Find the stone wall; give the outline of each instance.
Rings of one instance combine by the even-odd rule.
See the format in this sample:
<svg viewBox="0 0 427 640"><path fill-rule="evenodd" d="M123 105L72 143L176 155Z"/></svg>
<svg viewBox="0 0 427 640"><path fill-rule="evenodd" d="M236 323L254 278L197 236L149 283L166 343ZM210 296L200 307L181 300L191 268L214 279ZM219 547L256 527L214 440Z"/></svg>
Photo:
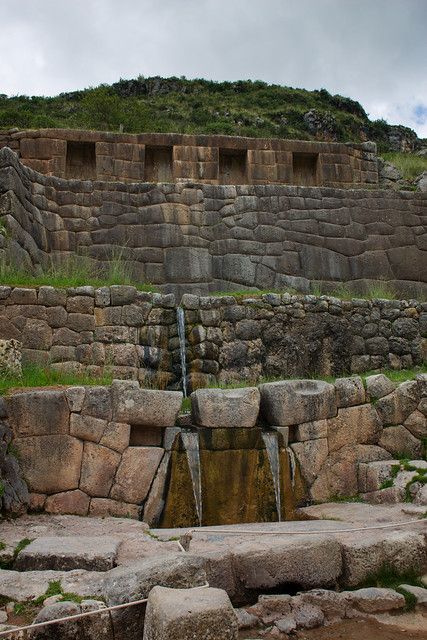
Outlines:
<svg viewBox="0 0 427 640"><path fill-rule="evenodd" d="M258 297L200 297L187 294L182 299L185 323L187 378L189 389L204 386L217 380L225 382L242 379L256 381L261 378L319 375L338 375L348 372L356 373L386 367L398 369L421 365L427 358L427 304L411 300L342 300L332 297L301 296L270 293ZM134 287L113 285L96 289L90 286L62 289L45 286L34 288L0 286L0 339L15 339L21 343L23 364L36 363L60 370L99 376L106 372L117 378L132 379L162 387L178 385L182 376L175 299L173 295L141 292Z"/></svg>
<svg viewBox="0 0 427 640"><path fill-rule="evenodd" d="M359 377L337 379L335 384L313 380L290 380L262 384L258 388L197 390L192 395L192 415L178 419L182 397L181 393L141 389L136 381L114 381L111 387L71 387L54 390L25 390L6 397L3 403L14 438L13 443L31 494L31 508L55 513L75 513L81 515L127 515L144 518L149 524L159 523L173 483L181 478L172 495L187 497L179 514L181 527L195 525L195 521L182 522L182 513L196 497L185 453L176 463L182 469L178 477L170 468L173 461L172 451L180 447L180 425L193 431L201 449L225 453L229 449L242 448L241 457L250 457L249 441L260 427L276 435L281 464L287 455L294 456L305 484L305 499L323 502L338 496L353 496L363 493L365 498L377 501L384 464L398 466L401 456L417 461L411 470L427 467L420 459L426 455L427 421L427 374L420 374L413 380L396 385L382 375L368 376L365 386ZM226 478L225 492L233 485L233 466L213 475L199 470L204 482L201 495L221 495L221 483ZM267 482L258 487L255 477L245 477L245 487L250 486L250 502L256 503ZM295 470L286 484L282 484L282 501L297 491ZM426 504L427 498L422 484L413 487L416 501ZM209 460L204 451L200 458L202 467ZM393 494L392 500L403 499L402 492ZM242 464L247 473L253 467ZM405 482L413 482L414 476L408 476ZM235 446L245 440L245 448Z"/></svg>
<svg viewBox="0 0 427 640"><path fill-rule="evenodd" d="M107 371L117 378L131 378L164 387L180 377L179 343L177 335L175 300L172 294L165 295L141 292L132 287L114 286L95 289L90 286L62 289L45 286L31 288L0 286L0 337L4 339L17 339L22 345L22 364L48 365L53 369L78 373L85 372L93 377L101 376Z"/></svg>
<svg viewBox="0 0 427 640"><path fill-rule="evenodd" d="M342 281L358 291L381 279L389 282L406 296L425 294L427 290L427 193L372 191L277 185L258 185L224 186L188 183L170 184L131 184L68 180L43 175L23 166L10 150L3 148L0 152L0 223L7 230L8 240L0 233L0 256L6 249L12 260L31 269L77 254L102 265L119 252L138 280L153 283L165 291L201 293L249 288L282 289L290 286L306 292L316 281L333 287Z"/></svg>
<svg viewBox="0 0 427 640"><path fill-rule="evenodd" d="M427 360L427 304L411 300L369 300L361 299L343 300L328 296L319 297L269 293L257 297L237 298L232 296L204 297L184 295L181 304L185 311L187 347L187 360L190 386L204 386L217 378L224 382L247 380L256 381L263 377L303 377L309 375L337 375L348 372L357 373L374 369L386 368L399 369L420 365Z"/></svg>
<svg viewBox="0 0 427 640"><path fill-rule="evenodd" d="M215 184L269 184L274 183L297 184L313 184L344 187L378 184L376 145L372 143L329 143L276 139L257 139L223 136L196 136L177 134L126 134L60 129L35 130L0 132L0 148L7 145L17 151L23 163L41 173L60 177L128 182L157 182L192 181Z"/></svg>

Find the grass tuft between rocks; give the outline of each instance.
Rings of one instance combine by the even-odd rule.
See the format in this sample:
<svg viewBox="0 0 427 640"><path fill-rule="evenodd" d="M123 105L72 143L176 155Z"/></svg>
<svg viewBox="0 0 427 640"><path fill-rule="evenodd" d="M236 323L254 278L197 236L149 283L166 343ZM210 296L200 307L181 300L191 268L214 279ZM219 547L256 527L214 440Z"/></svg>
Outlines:
<svg viewBox="0 0 427 640"><path fill-rule="evenodd" d="M416 605L416 597L401 587L402 584L405 584L424 588L425 586L417 574L415 570L411 569L401 572L397 571L394 567L384 563L381 568L376 572L371 574L361 583L353 589L367 588L372 587L392 589L402 594L405 598L406 603L405 610L412 611Z"/></svg>

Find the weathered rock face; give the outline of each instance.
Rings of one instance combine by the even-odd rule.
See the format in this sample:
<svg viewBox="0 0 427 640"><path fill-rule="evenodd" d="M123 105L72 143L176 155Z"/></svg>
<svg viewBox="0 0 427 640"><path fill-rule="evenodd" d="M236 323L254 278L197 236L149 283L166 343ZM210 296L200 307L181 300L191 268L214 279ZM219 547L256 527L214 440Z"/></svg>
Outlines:
<svg viewBox="0 0 427 640"><path fill-rule="evenodd" d="M14 568L21 571L48 570L62 570L85 569L91 571L107 571L115 566L120 540L105 536L98 538L93 538L85 536L77 537L69 536L67 537L49 537L37 538L20 552L14 564Z"/></svg>

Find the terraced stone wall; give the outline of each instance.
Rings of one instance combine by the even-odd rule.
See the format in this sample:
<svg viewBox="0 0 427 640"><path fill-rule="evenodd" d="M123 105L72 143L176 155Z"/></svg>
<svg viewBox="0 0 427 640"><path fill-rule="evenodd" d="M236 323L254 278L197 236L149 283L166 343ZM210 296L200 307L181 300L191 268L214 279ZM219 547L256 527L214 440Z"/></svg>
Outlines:
<svg viewBox="0 0 427 640"><path fill-rule="evenodd" d="M307 293L316 282L334 288L343 282L354 291L363 290L379 280L387 281L405 297L426 294L427 287L427 193L351 190L320 187L300 187L274 184L225 186L192 183L160 184L67 180L43 175L23 166L10 150L3 148L0 152L0 230L0 254L6 252L15 263L36 270L42 265L60 262L72 255L85 256L96 265L103 265L119 253L138 280L158 285L164 292L205 294L214 291L230 291L248 288L281 289L290 286Z"/></svg>
<svg viewBox="0 0 427 640"><path fill-rule="evenodd" d="M24 164L44 174L68 178L129 182L168 182L191 181L212 184L268 184L275 183L354 187L378 184L378 169L375 143L332 143L278 139L258 139L241 137L147 133L137 135L78 130L52 129L0 131L0 147L7 146L16 150Z"/></svg>
<svg viewBox="0 0 427 640"><path fill-rule="evenodd" d="M192 389L218 381L225 382L247 380L256 381L262 378L355 373L382 368L400 369L420 365L427 360L427 304L412 300L342 300L328 296L318 297L271 293L257 297L202 297L186 294L181 300L185 322L187 386ZM45 286L31 288L0 286L0 340L18 339L22 350L23 364L36 363L56 369L99 376L107 372L117 378L132 379L162 387L179 385L182 374L177 322L176 301L174 295L140 292L135 287L115 285L96 289L90 286L62 289Z"/></svg>

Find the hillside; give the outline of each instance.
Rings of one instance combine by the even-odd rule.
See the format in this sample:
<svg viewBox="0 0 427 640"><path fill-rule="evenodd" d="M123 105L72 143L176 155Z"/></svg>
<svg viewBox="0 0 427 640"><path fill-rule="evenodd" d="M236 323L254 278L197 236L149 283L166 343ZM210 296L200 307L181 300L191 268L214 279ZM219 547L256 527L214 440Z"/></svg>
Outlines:
<svg viewBox="0 0 427 640"><path fill-rule="evenodd" d="M413 151L421 145L411 128L392 126L381 120L371 121L360 104L349 98L331 94L324 89L314 91L271 85L258 81L216 82L200 79L171 78L163 79L159 77L145 78L141 76L132 80L121 80L114 84L67 93L54 97L0 95L0 128L80 128L118 130L121 126L124 132L175 132L195 134L220 134L259 137L276 137L300 139L317 139L331 141L376 141L380 150Z"/></svg>

